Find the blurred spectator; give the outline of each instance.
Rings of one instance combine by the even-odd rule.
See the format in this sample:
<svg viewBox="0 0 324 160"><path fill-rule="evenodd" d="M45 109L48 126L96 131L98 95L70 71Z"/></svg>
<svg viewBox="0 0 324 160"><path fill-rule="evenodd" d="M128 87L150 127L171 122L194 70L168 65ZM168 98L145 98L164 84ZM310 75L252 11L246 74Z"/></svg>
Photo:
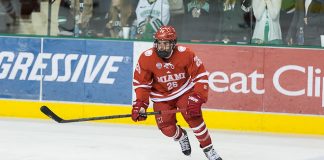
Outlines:
<svg viewBox="0 0 324 160"><path fill-rule="evenodd" d="M222 0L220 4L217 5L221 7L220 17L220 21L219 22L220 26L219 37L217 37L217 40L219 40L225 43L232 42L242 43L246 44L246 43L250 42L251 35L251 29L250 22L245 20L245 14L249 14L252 9L252 5L250 1L248 0Z"/></svg>
<svg viewBox="0 0 324 160"><path fill-rule="evenodd" d="M252 7L252 0L243 0L241 7L241 8L244 12L244 23L241 25L240 26L244 27L242 28L247 28L247 27L251 29L253 29L255 25L255 18L253 14ZM250 30L250 36L251 34L250 38L251 37L253 32L254 31Z"/></svg>
<svg viewBox="0 0 324 160"><path fill-rule="evenodd" d="M14 3L10 0L0 0L0 33L11 33L11 28L12 30L13 25L15 25L17 21L16 21L18 16L17 11L15 8Z"/></svg>
<svg viewBox="0 0 324 160"><path fill-rule="evenodd" d="M183 0L168 0L170 8L170 11L171 15L180 15L184 14L185 10L184 7Z"/></svg>
<svg viewBox="0 0 324 160"><path fill-rule="evenodd" d="M280 14L280 24L282 32L282 39L285 40L287 39L287 36L290 25L292 21L295 10L295 6L296 0L283 0L282 2Z"/></svg>
<svg viewBox="0 0 324 160"><path fill-rule="evenodd" d="M89 25L90 18L92 17L93 4L93 0L61 0L60 5L58 16L58 21L59 35L64 36L86 36Z"/></svg>
<svg viewBox="0 0 324 160"><path fill-rule="evenodd" d="M290 46L292 44L305 45L320 45L320 35L324 35L324 0L297 0L296 3L296 8L292 22L290 26L287 38L287 42Z"/></svg>
<svg viewBox="0 0 324 160"><path fill-rule="evenodd" d="M72 36L74 33L74 12L72 11L71 0L61 0L60 3L58 14L58 23L59 35L68 35Z"/></svg>
<svg viewBox="0 0 324 160"><path fill-rule="evenodd" d="M184 0L185 10L184 22L183 26L181 30L182 32L182 39L184 40L195 41L214 41L215 37L216 36L211 33L215 33L215 21L216 20L212 21L211 19L215 14L216 16L216 9L215 5L216 1L202 0Z"/></svg>
<svg viewBox="0 0 324 160"><path fill-rule="evenodd" d="M108 15L110 7L111 1L112 0L93 0L93 9L92 16L90 19L89 26L87 34L87 36L94 37L102 37L107 36L106 29L106 24L108 21Z"/></svg>
<svg viewBox="0 0 324 160"><path fill-rule="evenodd" d="M182 35L180 31L181 31L184 21L183 22L185 12L184 1L185 0L168 0L170 8L170 20L169 25L173 26L177 32L177 37L178 39L182 39Z"/></svg>
<svg viewBox="0 0 324 160"><path fill-rule="evenodd" d="M256 18L256 22L252 39L252 43L261 44L282 44L282 36L280 24L279 25L280 12L282 0L252 0L252 6L255 18Z"/></svg>
<svg viewBox="0 0 324 160"><path fill-rule="evenodd" d="M109 31L110 37L115 38L122 38L123 36L123 28L127 27L127 28L132 26L134 22L135 18L136 20L135 7L137 2L133 0L112 0L112 1L109 12L109 21L106 26L107 27Z"/></svg>
<svg viewBox="0 0 324 160"><path fill-rule="evenodd" d="M40 1L42 0L19 0L21 4L21 12L20 10L21 14L20 17L25 19L30 18L30 17L33 11L34 12L40 12ZM10 1L15 1L13 0L12 0Z"/></svg>
<svg viewBox="0 0 324 160"><path fill-rule="evenodd" d="M149 40L153 39L153 35L162 25L166 25L169 23L170 17L170 13L169 4L168 0L139 0L136 10L137 23L138 29L138 39L142 39Z"/></svg>

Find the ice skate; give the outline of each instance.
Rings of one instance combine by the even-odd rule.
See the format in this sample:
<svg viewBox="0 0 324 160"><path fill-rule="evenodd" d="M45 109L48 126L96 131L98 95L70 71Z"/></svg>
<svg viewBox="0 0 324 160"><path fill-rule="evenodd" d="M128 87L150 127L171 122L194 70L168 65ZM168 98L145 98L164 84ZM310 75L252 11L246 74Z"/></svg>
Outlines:
<svg viewBox="0 0 324 160"><path fill-rule="evenodd" d="M178 141L179 141L183 154L186 154L184 155L189 156L191 153L191 148L188 136L187 137L187 132L183 129L182 128L183 134L179 139Z"/></svg>
<svg viewBox="0 0 324 160"><path fill-rule="evenodd" d="M205 148L203 150L205 154L208 159L209 160L222 160L222 158L217 154L212 145L211 145L209 146L208 146Z"/></svg>

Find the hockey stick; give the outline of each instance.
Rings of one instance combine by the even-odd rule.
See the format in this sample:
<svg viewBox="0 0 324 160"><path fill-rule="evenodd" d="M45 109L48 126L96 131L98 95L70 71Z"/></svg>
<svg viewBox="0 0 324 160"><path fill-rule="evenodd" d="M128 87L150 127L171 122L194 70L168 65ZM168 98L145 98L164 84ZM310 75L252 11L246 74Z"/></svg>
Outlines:
<svg viewBox="0 0 324 160"><path fill-rule="evenodd" d="M50 118L59 123L63 123L78 122L88 121L99 120L109 119L124 118L130 117L133 115L129 114L113 115L106 116L90 117L86 118L68 119L67 120L63 119L57 115L46 106L43 106L40 108L41 112L42 112ZM171 114L179 112L182 112L186 110L184 109L180 109L176 110L161 111L151 112L146 112L146 115L150 115L167 114Z"/></svg>

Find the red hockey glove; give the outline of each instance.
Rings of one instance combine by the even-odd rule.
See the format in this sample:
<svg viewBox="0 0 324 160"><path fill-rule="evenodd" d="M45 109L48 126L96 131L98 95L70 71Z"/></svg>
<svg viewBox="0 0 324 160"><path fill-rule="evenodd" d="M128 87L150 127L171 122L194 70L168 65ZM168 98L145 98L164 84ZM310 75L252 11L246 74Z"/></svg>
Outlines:
<svg viewBox="0 0 324 160"><path fill-rule="evenodd" d="M204 99L202 99L198 94L194 94L188 97L188 103L187 112L186 110L187 115L191 116L192 117L197 117L202 115L201 107L204 102L205 102Z"/></svg>
<svg viewBox="0 0 324 160"><path fill-rule="evenodd" d="M146 114L146 110L148 107L148 105L141 101L138 101L138 100L133 104L132 113L132 120L136 122L137 121L141 121L146 120L147 116Z"/></svg>

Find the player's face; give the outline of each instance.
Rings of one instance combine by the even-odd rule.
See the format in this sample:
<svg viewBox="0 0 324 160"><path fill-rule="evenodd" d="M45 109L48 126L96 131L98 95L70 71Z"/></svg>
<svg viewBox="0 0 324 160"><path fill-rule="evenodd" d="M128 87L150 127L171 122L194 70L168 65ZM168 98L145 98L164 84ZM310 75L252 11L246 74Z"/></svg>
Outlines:
<svg viewBox="0 0 324 160"><path fill-rule="evenodd" d="M170 52L172 49L171 42L169 41L159 40L157 43L157 49L160 51L165 51Z"/></svg>

